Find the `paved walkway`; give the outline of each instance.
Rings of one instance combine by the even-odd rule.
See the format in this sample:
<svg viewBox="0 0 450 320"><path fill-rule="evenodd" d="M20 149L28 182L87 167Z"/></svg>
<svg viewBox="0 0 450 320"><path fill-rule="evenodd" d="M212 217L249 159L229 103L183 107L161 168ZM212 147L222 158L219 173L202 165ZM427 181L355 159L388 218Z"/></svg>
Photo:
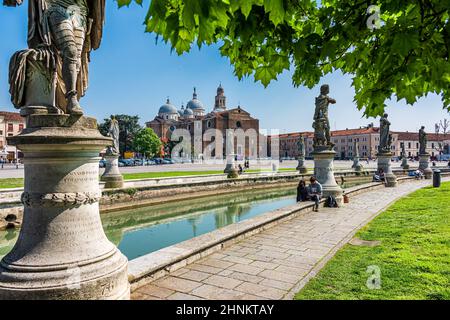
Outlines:
<svg viewBox="0 0 450 320"><path fill-rule="evenodd" d="M335 253L339 249L352 238L355 232L365 225L394 201L414 191L430 184L430 181L412 181L400 184L396 189L381 189L352 197L349 204L339 209L324 208L318 213L309 213L280 224L244 240L174 272L170 275L155 281L139 289L131 295L133 299L206 299L229 300L291 299L308 280L316 274Z"/></svg>

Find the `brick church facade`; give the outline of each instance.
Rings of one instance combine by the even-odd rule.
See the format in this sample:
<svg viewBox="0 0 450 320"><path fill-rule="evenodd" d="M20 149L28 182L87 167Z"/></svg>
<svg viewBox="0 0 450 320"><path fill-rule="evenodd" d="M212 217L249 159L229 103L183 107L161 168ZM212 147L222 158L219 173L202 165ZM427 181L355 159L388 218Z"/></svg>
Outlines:
<svg viewBox="0 0 450 320"><path fill-rule="evenodd" d="M193 97L186 106L183 105L179 111L168 99L164 105L160 107L158 114L152 121L146 123L146 126L154 130L154 131L164 143L171 141L172 135L178 129L182 129L190 134L192 149L194 150L194 144L201 145L201 151L198 152L192 151L193 158L200 158L205 156L204 151L208 149L206 158L223 159L226 154L226 137L228 129L234 130L237 134L245 133L240 138L234 137L234 154L239 158L257 159L259 152L259 141L260 137L259 130L259 120L252 117L250 113L246 111L240 106L229 109L227 107L227 101L223 87L220 85L217 90L214 107L210 112L207 112L203 104L199 99L195 87ZM201 141L195 141L195 135L199 136L201 132Z"/></svg>

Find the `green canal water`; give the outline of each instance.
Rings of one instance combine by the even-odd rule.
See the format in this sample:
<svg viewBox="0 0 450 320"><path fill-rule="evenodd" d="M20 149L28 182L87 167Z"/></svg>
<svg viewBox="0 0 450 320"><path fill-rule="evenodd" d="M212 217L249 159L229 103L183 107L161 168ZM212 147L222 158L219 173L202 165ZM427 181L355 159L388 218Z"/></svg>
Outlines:
<svg viewBox="0 0 450 320"><path fill-rule="evenodd" d="M256 216L280 208L295 204L295 188L286 189L268 190L253 192L244 192L193 200L171 203L112 213L102 215L102 223L107 236L130 260L195 237ZM7 254L15 244L19 231L15 230L0 232L0 258Z"/></svg>

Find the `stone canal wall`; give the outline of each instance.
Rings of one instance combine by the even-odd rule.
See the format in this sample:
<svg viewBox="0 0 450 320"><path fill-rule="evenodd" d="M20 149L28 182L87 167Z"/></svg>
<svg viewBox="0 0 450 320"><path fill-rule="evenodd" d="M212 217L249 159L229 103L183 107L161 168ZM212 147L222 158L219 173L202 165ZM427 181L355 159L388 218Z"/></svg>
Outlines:
<svg viewBox="0 0 450 320"><path fill-rule="evenodd" d="M238 179L227 179L225 175L198 176L155 179L127 180L123 189L104 189L100 203L101 213L130 209L147 205L153 205L182 200L200 198L249 190L268 189L277 187L295 187L300 178L309 179L309 174L302 175L295 172L287 172L283 173L270 173L244 174ZM23 208L20 199L23 189L0 190L0 230L10 227L17 227L21 224ZM357 175L354 171L342 171L335 174L338 184L351 185L358 183L370 182L373 171L368 171L364 174ZM399 176L407 176L407 171L398 171L394 173ZM443 174L450 174L450 170L442 168Z"/></svg>

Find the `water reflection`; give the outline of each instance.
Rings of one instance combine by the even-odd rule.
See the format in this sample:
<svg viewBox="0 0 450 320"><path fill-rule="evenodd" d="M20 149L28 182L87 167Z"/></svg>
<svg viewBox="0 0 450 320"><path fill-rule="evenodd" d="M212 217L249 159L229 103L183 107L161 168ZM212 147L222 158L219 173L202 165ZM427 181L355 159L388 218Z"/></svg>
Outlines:
<svg viewBox="0 0 450 320"><path fill-rule="evenodd" d="M107 236L130 260L160 249L192 238L275 209L290 205L295 203L295 189L290 189L268 190L236 193L227 195L218 195L207 198L202 198L141 208L102 215L103 226ZM12 230L0 233L0 258L8 253L12 248L18 236L18 231Z"/></svg>

